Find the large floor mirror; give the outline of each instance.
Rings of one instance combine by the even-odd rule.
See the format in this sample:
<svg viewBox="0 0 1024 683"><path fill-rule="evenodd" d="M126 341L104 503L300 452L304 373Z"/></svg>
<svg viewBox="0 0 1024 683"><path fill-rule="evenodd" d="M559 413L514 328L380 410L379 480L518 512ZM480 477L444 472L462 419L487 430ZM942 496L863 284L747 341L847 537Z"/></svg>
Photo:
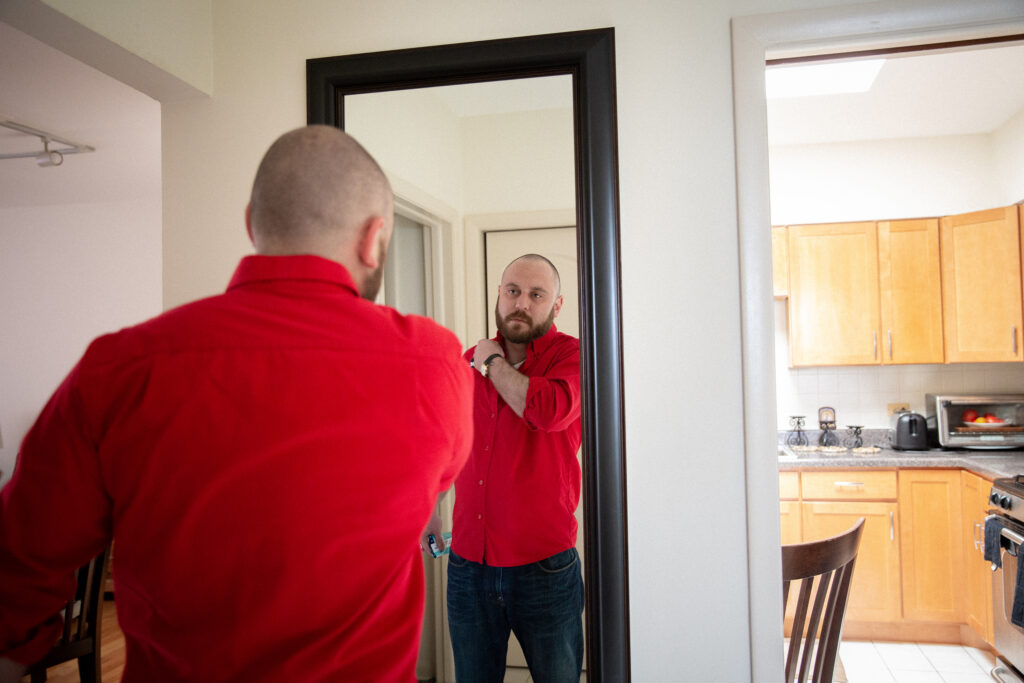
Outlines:
<svg viewBox="0 0 1024 683"><path fill-rule="evenodd" d="M429 101L388 97L407 91L527 79L537 85L533 96L544 100L545 89L568 94L572 104L563 127L572 149L571 198L566 207L470 217L437 202L416 183L398 183L396 212L407 224L408 261L434 263L441 271L465 271L465 281L455 282L427 269L410 271L426 284L414 299L471 343L487 332L486 308L494 302L480 285L487 278L487 258L475 259L473 254L495 254L503 231L562 229L562 240L574 241L577 275L583 399L583 539L586 592L587 681L628 681L629 655L624 447L613 33L609 29L314 59L307 63L308 121L343 127L360 139L376 135L384 121L396 132L414 133L416 112ZM397 298L408 294L394 277L384 283ZM431 156L434 164L461 163L441 151ZM466 258L464 266L448 268L438 254L449 260ZM436 128L428 132L432 145L447 132ZM377 153L372 140L363 140L372 153Z"/></svg>

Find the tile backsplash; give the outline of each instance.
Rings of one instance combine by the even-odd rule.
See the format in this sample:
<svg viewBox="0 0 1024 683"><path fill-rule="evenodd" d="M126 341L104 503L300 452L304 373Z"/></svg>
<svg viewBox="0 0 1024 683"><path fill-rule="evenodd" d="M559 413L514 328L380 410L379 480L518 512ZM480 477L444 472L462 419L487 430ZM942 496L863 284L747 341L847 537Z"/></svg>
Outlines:
<svg viewBox="0 0 1024 683"><path fill-rule="evenodd" d="M776 300L775 321L777 424L779 430L789 430L789 415L806 415L806 429L817 429L817 408L828 405L836 410L837 426L843 431L847 425L856 424L871 428L888 428L887 403L909 403L911 412L925 412L925 393L1024 393L1024 363L1005 363L795 368L788 368L788 343L785 321L785 302Z"/></svg>

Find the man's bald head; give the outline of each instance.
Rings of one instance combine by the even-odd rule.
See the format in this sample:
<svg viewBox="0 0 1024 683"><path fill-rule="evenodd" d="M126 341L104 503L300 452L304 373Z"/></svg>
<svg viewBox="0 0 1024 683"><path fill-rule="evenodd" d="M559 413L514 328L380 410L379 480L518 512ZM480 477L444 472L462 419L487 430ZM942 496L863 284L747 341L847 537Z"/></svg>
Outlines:
<svg viewBox="0 0 1024 683"><path fill-rule="evenodd" d="M544 264L550 269L554 277L555 288L554 295L556 297L560 295L560 276L558 271L554 264L547 258L539 254L529 253L521 256L515 259L506 266L505 272L514 264L522 261Z"/></svg>
<svg viewBox="0 0 1024 683"><path fill-rule="evenodd" d="M390 185L380 167L358 142L338 128L316 125L297 129L283 135L268 149L255 176L250 204L250 226L257 253L274 255L306 253L336 258L340 249L355 239L360 228L373 217L384 217L390 226L393 219L393 197Z"/></svg>

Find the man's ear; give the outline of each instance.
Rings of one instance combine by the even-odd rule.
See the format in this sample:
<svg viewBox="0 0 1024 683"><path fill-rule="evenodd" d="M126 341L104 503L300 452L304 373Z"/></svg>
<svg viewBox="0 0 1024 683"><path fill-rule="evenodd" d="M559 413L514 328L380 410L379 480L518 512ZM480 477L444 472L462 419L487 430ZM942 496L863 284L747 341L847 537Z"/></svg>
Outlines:
<svg viewBox="0 0 1024 683"><path fill-rule="evenodd" d="M554 316L557 317L562 307L563 303L563 298L560 294L556 299L553 308Z"/></svg>
<svg viewBox="0 0 1024 683"><path fill-rule="evenodd" d="M244 218L245 220L246 230L251 243L255 245L255 241L253 237L253 234L251 222L251 203L246 205Z"/></svg>
<svg viewBox="0 0 1024 683"><path fill-rule="evenodd" d="M362 228L357 247L357 254L362 264L371 269L376 269L379 265L382 255L379 251L380 236L385 224L384 217L374 217L367 220Z"/></svg>

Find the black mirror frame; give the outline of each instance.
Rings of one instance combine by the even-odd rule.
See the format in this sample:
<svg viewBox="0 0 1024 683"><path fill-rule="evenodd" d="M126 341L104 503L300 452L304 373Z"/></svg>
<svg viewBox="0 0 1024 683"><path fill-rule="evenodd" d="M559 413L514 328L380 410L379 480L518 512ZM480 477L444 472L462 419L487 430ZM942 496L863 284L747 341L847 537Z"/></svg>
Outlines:
<svg viewBox="0 0 1024 683"><path fill-rule="evenodd" d="M307 123L344 127L344 95L454 84L564 74L573 75L578 266L579 275L583 412L583 465L587 631L589 681L629 681L630 675L624 416L620 290L619 223L614 53L614 29L601 29L333 57L307 60Z"/></svg>

